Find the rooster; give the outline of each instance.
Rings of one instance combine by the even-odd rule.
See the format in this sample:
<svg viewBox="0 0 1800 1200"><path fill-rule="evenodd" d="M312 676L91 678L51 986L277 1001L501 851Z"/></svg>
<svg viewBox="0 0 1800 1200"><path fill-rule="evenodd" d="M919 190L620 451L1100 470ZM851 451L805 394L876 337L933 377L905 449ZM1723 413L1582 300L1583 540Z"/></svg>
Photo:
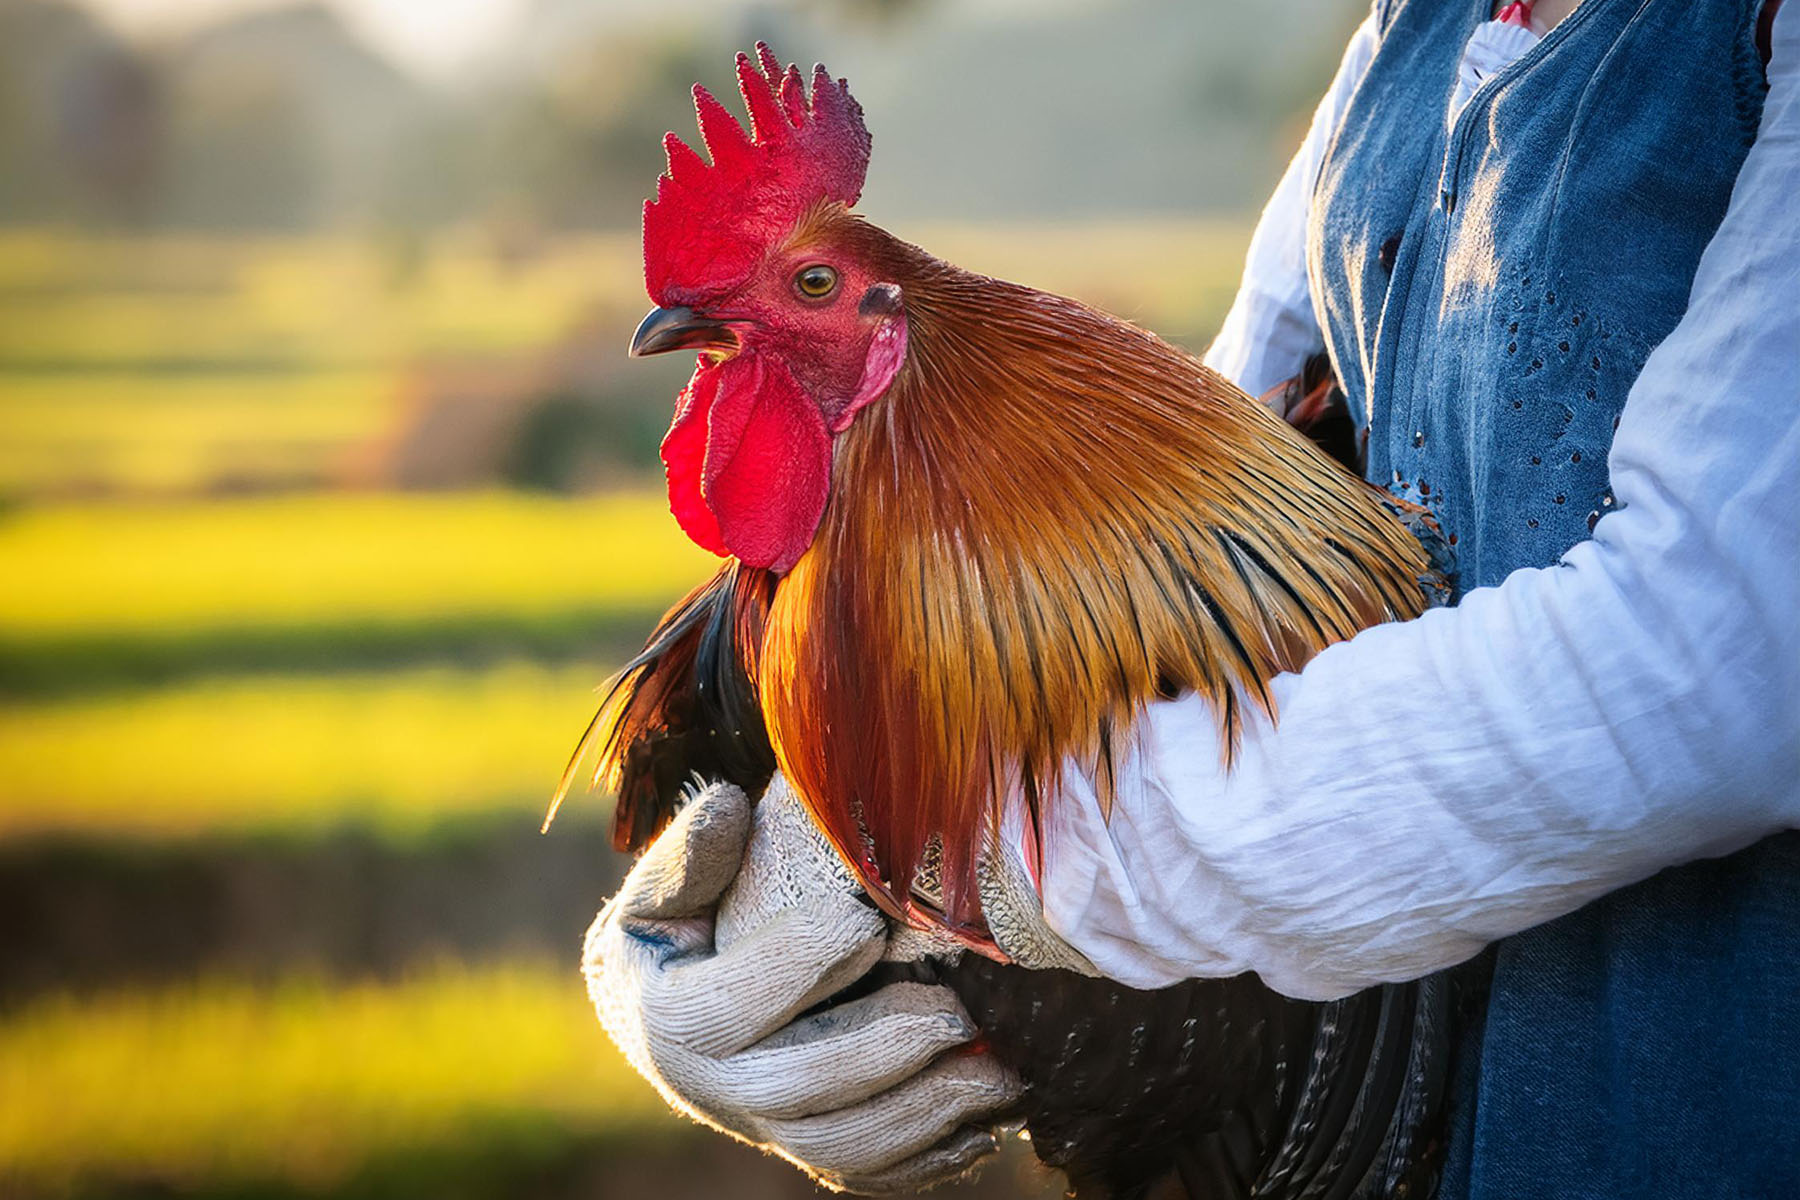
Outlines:
<svg viewBox="0 0 1800 1200"><path fill-rule="evenodd" d="M588 753L598 752L595 780L618 794L614 843L634 851L663 828L692 776L729 779L756 794L778 768L874 901L896 920L948 931L973 950L910 968L957 991L995 1054L1026 1082L1020 1113L1038 1153L1084 1196L1418 1197L1431 1186L1454 1010L1448 983L1395 984L1327 1005L1286 1000L1249 975L1146 992L1074 973L1008 964L984 922L978 873L984 838L1011 797L1023 804L1034 855L1066 761L1085 765L1105 806L1120 740L1149 701L1191 691L1211 699L1228 755L1247 704L1270 711L1269 680L1362 628L1424 609L1427 557L1382 497L1196 359L1144 330L1071 300L958 269L853 214L872 145L847 84L817 67L808 82L761 45L736 63L750 130L703 88L693 90L707 161L672 133L664 141L669 165L643 215L646 287L657 306L636 331L630 353L698 352L662 449L672 511L687 536L728 561L672 611L613 683L561 782L559 802Z"/></svg>

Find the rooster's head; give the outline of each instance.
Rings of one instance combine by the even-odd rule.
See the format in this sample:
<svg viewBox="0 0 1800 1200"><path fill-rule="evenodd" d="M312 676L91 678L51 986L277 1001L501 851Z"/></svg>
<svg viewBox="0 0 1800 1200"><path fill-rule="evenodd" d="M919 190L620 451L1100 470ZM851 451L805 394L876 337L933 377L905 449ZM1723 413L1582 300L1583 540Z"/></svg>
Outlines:
<svg viewBox="0 0 1800 1200"><path fill-rule="evenodd" d="M758 44L756 59L739 54L736 73L752 126L748 135L724 106L701 86L693 90L708 163L671 132L664 139L669 164L644 212L645 276L654 308L633 335L633 356L698 349L700 358L662 445L672 510L688 536L707 549L782 573L790 569L811 544L827 502L835 436L848 427L858 410L885 392L905 356L906 326L900 290L861 249L870 231L845 213L861 193L871 142L846 84L815 67L809 91L797 66L782 68L766 45Z"/></svg>

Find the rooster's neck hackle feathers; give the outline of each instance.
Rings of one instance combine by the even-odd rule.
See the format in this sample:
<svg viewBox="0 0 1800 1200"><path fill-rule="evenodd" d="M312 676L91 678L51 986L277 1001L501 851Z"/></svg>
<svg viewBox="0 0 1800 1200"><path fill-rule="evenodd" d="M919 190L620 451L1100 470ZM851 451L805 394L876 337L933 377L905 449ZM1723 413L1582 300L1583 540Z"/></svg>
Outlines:
<svg viewBox="0 0 1800 1200"><path fill-rule="evenodd" d="M664 137L668 168L658 180L656 198L643 206L645 281L651 297L661 306L695 304L728 291L744 280L770 244L790 230L801 215L824 200L853 205L860 194L872 146L860 109L843 79L833 80L821 65L814 68L810 95L797 66L783 68L765 43L756 44L757 59L739 53L735 71L751 124L748 134L726 107L701 86L694 87L696 115L710 165L672 132Z"/></svg>
<svg viewBox="0 0 1800 1200"><path fill-rule="evenodd" d="M1088 764L1107 799L1114 754L1137 712L1156 695L1194 689L1214 702L1228 746L1237 733L1239 697L1270 710L1267 681L1368 625L1421 611L1422 552L1367 488L1194 358L1140 329L1069 300L957 270L845 214L843 234L898 284L910 329L909 358L886 396L863 413L839 442L831 499L812 549L783 581L770 610L757 681L779 763L838 846L890 909L906 908L913 873L935 839L941 839L944 915L951 925L980 931L974 862L1004 795L1021 788L1029 806L1052 802L1065 757Z"/></svg>

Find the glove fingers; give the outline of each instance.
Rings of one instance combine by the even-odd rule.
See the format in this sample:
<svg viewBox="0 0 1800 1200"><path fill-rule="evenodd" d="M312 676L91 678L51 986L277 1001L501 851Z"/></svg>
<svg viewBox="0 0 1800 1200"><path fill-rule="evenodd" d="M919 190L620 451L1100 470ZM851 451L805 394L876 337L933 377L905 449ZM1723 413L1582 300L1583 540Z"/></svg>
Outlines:
<svg viewBox="0 0 1800 1200"><path fill-rule="evenodd" d="M734 1054L788 1024L799 1013L856 981L880 958L885 942L885 923L873 908L837 903L784 910L731 946L726 953L677 959L643 977L641 1005L645 1027L651 1038L679 1045L701 1055L718 1058Z"/></svg>
<svg viewBox="0 0 1800 1200"><path fill-rule="evenodd" d="M987 1055L952 1055L897 1087L844 1110L819 1115L766 1123L767 1140L822 1173L846 1178L874 1176L937 1145L961 1126L989 1121L1018 1098L1021 1089L1018 1079Z"/></svg>
<svg viewBox="0 0 1800 1200"><path fill-rule="evenodd" d="M738 873L751 829L753 807L741 789L731 784L715 783L686 805L633 868L614 903L626 918L670 919L687 918L710 913Z"/></svg>
<svg viewBox="0 0 1800 1200"><path fill-rule="evenodd" d="M727 1061L738 1080L731 1101L739 1109L775 1119L795 1118L843 1109L877 1095L926 1068L939 1055L970 1040L977 1031L953 993L946 988L915 983L895 983L865 997L801 1018Z"/></svg>
<svg viewBox="0 0 1800 1200"><path fill-rule="evenodd" d="M981 1159L998 1151L999 1144L994 1132L980 1127L965 1127L938 1144L891 1167L873 1174L834 1177L825 1180L829 1185L858 1194L875 1195L916 1192L947 1182L965 1173Z"/></svg>

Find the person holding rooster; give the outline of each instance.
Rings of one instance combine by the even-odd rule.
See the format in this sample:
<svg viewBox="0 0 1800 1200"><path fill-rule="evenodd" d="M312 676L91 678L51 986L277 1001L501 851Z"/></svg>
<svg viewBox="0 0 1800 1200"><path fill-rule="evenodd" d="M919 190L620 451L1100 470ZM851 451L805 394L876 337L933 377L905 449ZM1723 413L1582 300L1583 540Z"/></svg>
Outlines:
<svg viewBox="0 0 1800 1200"><path fill-rule="evenodd" d="M1793 511L1800 464L1800 9L1771 0L1542 0L1485 11L1435 0L1376 0L1254 234L1242 287L1206 362L1251 394L1274 393L1322 348L1346 393L1370 479L1432 514L1454 552L1460 603L1342 641L1270 685L1279 720L1251 711L1227 768L1214 715L1191 694L1150 705L1119 764L1110 806L1074 766L1042 832L1043 860L1008 876L1050 939L1109 977L1138 988L1252 972L1285 995L1321 1001L1492 956L1491 1002L1463 1046L1441 1197L1800 1195L1800 821L1800 539ZM851 891L787 875L768 886L799 898L750 936L680 972L660 970L659 944L706 945L719 896L778 851L751 836L742 796L714 788L652 847L590 935L587 966L603 1021L676 1106L790 1158L830 1185L869 1192L919 1187L956 1175L994 1148L990 1120L1013 1102L1017 1086L981 1054L945 1055L976 1032L950 995L929 989L867 994L819 1014L812 1001L850 991L881 953L887 929ZM1000 840L1024 845L1016 804Z"/></svg>

